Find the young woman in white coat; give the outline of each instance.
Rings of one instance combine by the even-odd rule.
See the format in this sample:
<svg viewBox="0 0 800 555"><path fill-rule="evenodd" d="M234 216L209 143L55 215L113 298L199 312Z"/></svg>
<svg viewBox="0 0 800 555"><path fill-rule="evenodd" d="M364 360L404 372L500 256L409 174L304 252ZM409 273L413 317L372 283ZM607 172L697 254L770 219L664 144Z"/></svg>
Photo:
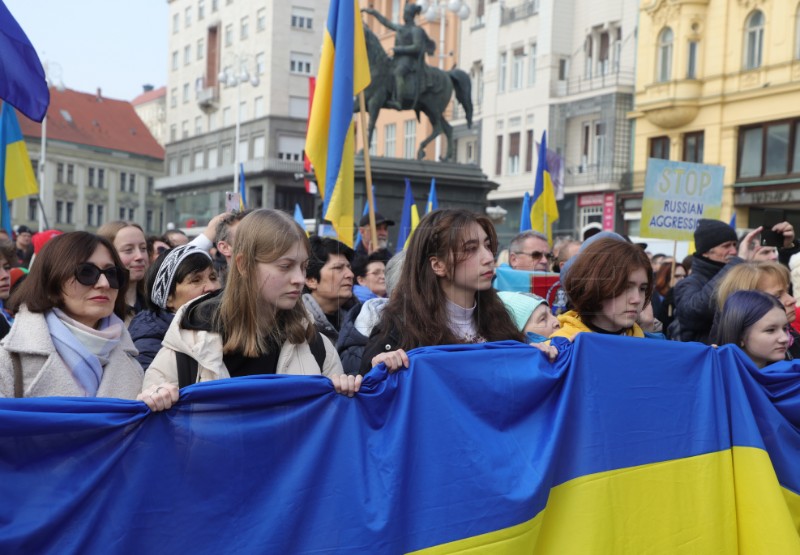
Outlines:
<svg viewBox="0 0 800 555"><path fill-rule="evenodd" d="M126 312L125 295L128 273L111 243L105 238L79 231L56 236L43 247L26 279L13 294L8 304L16 317L9 333L0 344L0 397L80 396L134 399L139 391L142 378L142 370L135 358L136 350L122 319Z"/></svg>
<svg viewBox="0 0 800 555"><path fill-rule="evenodd" d="M237 227L237 234L225 289L220 293L206 295L188 303L178 310L162 344L162 348L146 371L140 398L154 410L165 410L178 399L178 386L186 382L179 378L179 367L189 368L191 383L258 374L279 374L324 375L331 379L337 392L352 396L360 388L361 377L345 376L337 352L329 340L317 331L300 301L310 252L309 241L304 231L284 212L260 208L247 215ZM191 357L192 363L179 363L187 357Z"/></svg>

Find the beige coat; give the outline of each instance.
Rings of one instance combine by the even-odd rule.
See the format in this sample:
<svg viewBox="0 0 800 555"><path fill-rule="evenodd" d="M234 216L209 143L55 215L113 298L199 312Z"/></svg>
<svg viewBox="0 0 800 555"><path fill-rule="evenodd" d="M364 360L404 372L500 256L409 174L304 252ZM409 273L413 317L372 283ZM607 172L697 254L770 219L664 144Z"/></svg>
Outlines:
<svg viewBox="0 0 800 555"><path fill-rule="evenodd" d="M178 385L178 373L175 352L179 351L187 354L198 362L197 382L231 378L223 361L222 338L218 333L208 331L188 330L180 328L184 312L193 303L187 303L178 310L162 342L162 347L145 373L142 392L149 387L167 382ZM309 375L320 375L320 369L307 342L297 345L286 342L282 345L277 365L276 374ZM326 353L322 374L328 377L344 373L337 351L328 338L322 335Z"/></svg>
<svg viewBox="0 0 800 555"><path fill-rule="evenodd" d="M11 353L19 357L23 379L23 397L74 396L84 397L85 393L56 350L48 329L44 314L29 312L23 305L9 333L0 343L0 397L14 397L14 372ZM138 354L128 332L124 329L119 343L112 351L105 367L96 397L135 399L141 387L142 373L141 367L134 357Z"/></svg>

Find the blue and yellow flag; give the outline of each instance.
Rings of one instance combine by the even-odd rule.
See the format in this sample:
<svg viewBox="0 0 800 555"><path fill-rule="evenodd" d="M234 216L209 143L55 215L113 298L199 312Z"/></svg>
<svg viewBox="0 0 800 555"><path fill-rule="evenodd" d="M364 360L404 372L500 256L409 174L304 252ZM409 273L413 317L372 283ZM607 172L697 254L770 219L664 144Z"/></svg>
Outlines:
<svg viewBox="0 0 800 555"><path fill-rule="evenodd" d="M240 205L240 211L244 211L247 206L247 202L245 176L244 170L243 163L239 163L239 183Z"/></svg>
<svg viewBox="0 0 800 555"><path fill-rule="evenodd" d="M45 116L50 100L50 94L44 70L36 52L26 35L4 3L0 0L0 98L10 103L29 118L41 123Z"/></svg>
<svg viewBox="0 0 800 555"><path fill-rule="evenodd" d="M367 197L364 202L364 206L362 212L362 217L369 215L369 200ZM357 249L362 242L361 238L361 234L356 229L355 237L356 235L354 248ZM375 189L373 183L372 188L372 194L374 207L374 211L377 212L377 204L375 196Z"/></svg>
<svg viewBox="0 0 800 555"><path fill-rule="evenodd" d="M331 0L323 43L306 141L306 152L315 172L323 201L323 218L331 222L340 241L353 247L354 211L354 154L353 97L365 88L371 81L358 0Z"/></svg>
<svg viewBox="0 0 800 555"><path fill-rule="evenodd" d="M31 163L15 112L9 103L4 102L0 111L0 225L11 235L11 221L8 201L25 196L39 193Z"/></svg>
<svg viewBox="0 0 800 555"><path fill-rule="evenodd" d="M552 181L547 162L546 132L544 130L539 148L537 169L533 194L531 200L532 205L530 213L531 229L539 231L547 236L548 242L552 244L552 224L559 219L559 214Z"/></svg>
<svg viewBox="0 0 800 555"><path fill-rule="evenodd" d="M582 333L571 343L562 340L560 357L552 365L540 351L516 342L430 347L409 352L410 368L389 374L380 366L371 372L353 399L338 394L325 376L252 376L197 384L181 390L180 401L168 412L152 413L141 402L112 399L58 398L0 400L0 553L54 553L107 554L111 545L127 553L228 553L482 555L553 554L800 553L800 362L779 362L760 371L735 345L715 349L702 345ZM0 395L13 395L10 380L0 381Z"/></svg>
<svg viewBox="0 0 800 555"><path fill-rule="evenodd" d="M306 228L305 222L300 205L296 202L294 209L293 219L306 233L308 236L308 232Z"/></svg>
<svg viewBox="0 0 800 555"><path fill-rule="evenodd" d="M406 249L411 237L419 222L419 216L417 207L414 201L410 180L405 177L405 191L402 214L398 233L397 250L401 251Z"/></svg>
<svg viewBox="0 0 800 555"><path fill-rule="evenodd" d="M427 202L426 209L426 214L434 210L438 209L438 202L436 190L436 184L435 177L431 178L431 183Z"/></svg>
<svg viewBox="0 0 800 555"><path fill-rule="evenodd" d="M532 229L531 222L531 200L530 195L527 191L524 193L520 219L519 232L527 231Z"/></svg>

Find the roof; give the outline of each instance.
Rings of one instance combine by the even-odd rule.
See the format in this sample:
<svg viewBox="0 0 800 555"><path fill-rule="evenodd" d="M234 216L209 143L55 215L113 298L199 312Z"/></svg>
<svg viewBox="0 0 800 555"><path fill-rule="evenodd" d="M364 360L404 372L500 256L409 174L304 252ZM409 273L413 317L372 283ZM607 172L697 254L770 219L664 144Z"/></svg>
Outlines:
<svg viewBox="0 0 800 555"><path fill-rule="evenodd" d="M138 96L131 101L132 106L136 106L146 103L161 97L166 97L166 87L162 85L162 87L149 91L143 93Z"/></svg>
<svg viewBox="0 0 800 555"><path fill-rule="evenodd" d="M164 160L164 149L156 140L136 113L131 102L106 98L96 94L84 93L69 89L61 91L55 88L50 88L50 103L47 114L47 139L117 151L160 159ZM17 112L23 136L29 138L41 138L41 124L35 122Z"/></svg>

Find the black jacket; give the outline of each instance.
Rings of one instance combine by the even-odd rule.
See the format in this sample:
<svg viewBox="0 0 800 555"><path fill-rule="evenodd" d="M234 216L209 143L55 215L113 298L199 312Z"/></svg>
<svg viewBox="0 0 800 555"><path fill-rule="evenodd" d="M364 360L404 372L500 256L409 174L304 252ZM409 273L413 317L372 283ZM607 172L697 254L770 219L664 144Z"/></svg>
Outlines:
<svg viewBox="0 0 800 555"><path fill-rule="evenodd" d="M356 320L360 313L363 305L360 303L355 306L345 315L336 344L336 348L339 354L345 374L352 375L358 375L361 367L362 355L367 344L368 338L358 331L355 326Z"/></svg>
<svg viewBox="0 0 800 555"><path fill-rule="evenodd" d="M383 330L383 323L375 326L364 348L359 372L362 376L367 374L372 368L371 360L380 353L393 351L398 349L399 339L399 335L395 329Z"/></svg>

